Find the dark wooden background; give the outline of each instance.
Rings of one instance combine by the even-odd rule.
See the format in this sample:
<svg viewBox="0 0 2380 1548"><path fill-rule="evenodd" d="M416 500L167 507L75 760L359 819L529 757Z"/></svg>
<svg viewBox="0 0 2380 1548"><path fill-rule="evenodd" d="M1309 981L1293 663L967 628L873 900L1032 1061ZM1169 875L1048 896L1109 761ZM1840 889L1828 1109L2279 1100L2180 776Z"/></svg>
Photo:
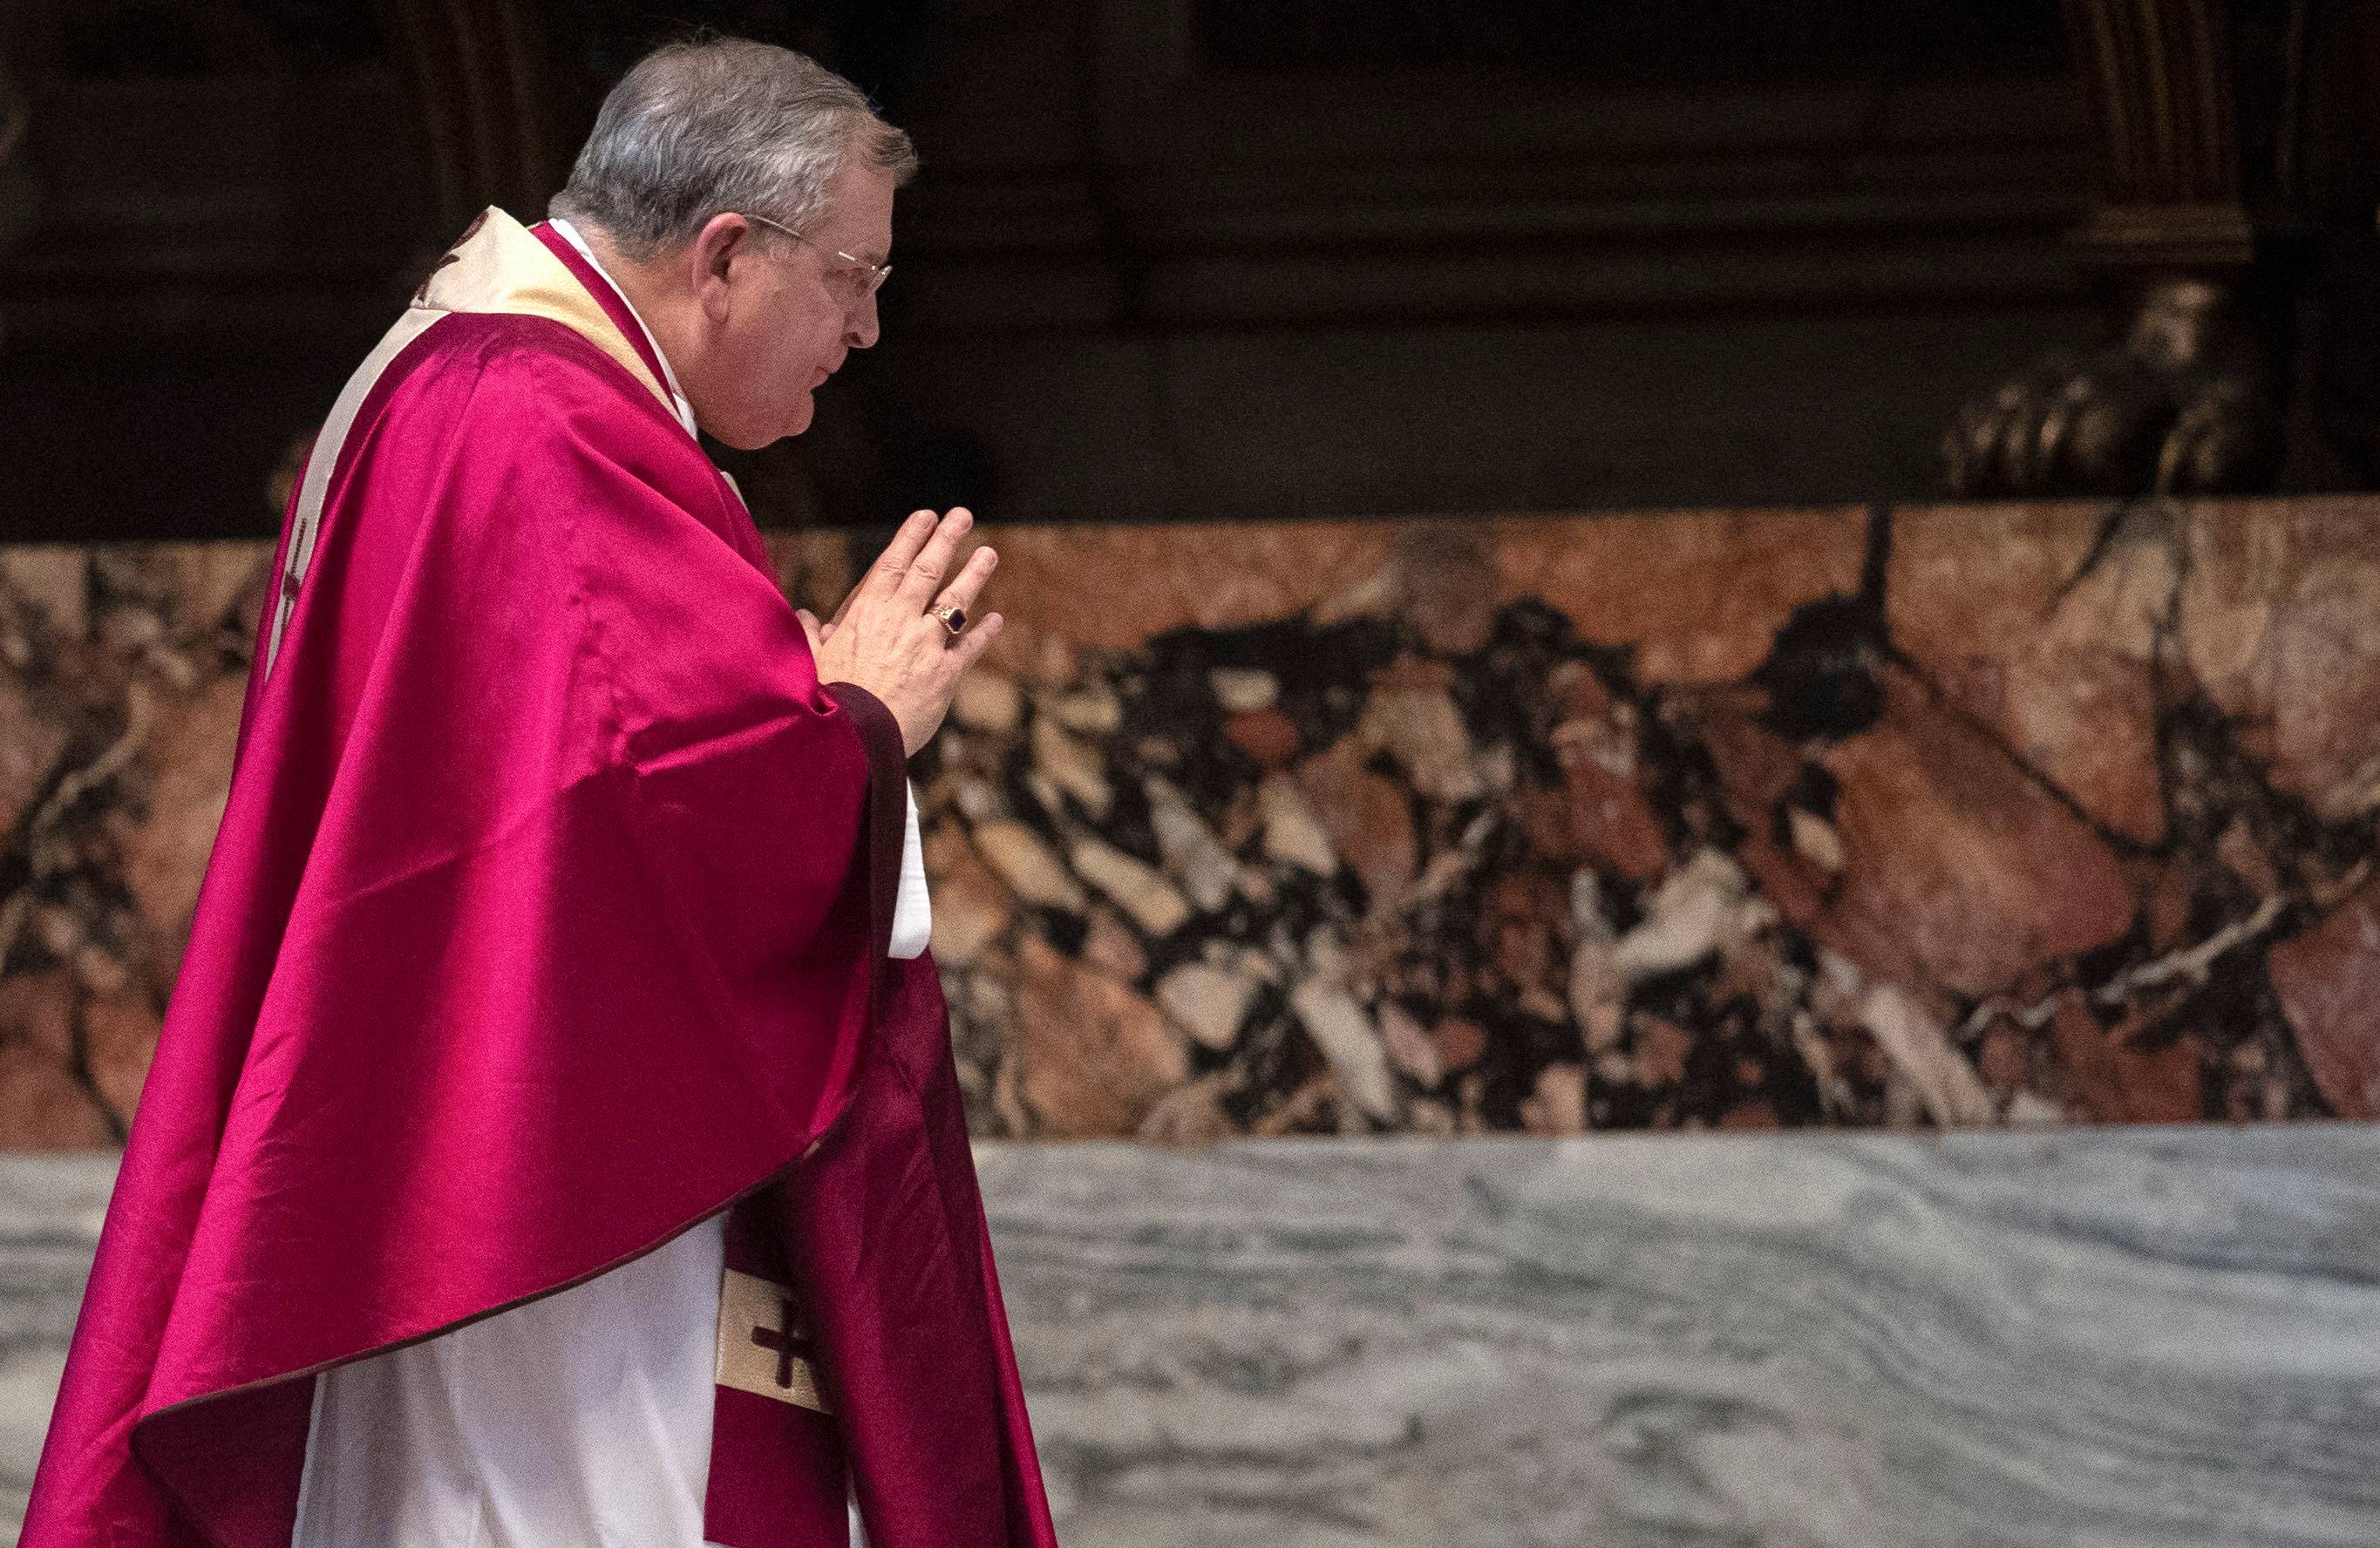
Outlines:
<svg viewBox="0 0 2380 1548"><path fill-rule="evenodd" d="M809 437L738 466L768 522L878 521L915 504L966 500L1010 519L1237 518L1896 498L1937 488L1936 438L1962 397L2043 348L2097 326L2087 286L2060 245L2088 200L2088 156L2055 0L20 0L0 23L0 59L29 92L37 207L29 238L0 263L0 536L27 539L258 535L272 530L271 470L319 416L429 260L484 201L536 216L611 79L650 42L701 23L807 47L862 81L919 140L927 172L902 201L884 344L844 373Z"/></svg>

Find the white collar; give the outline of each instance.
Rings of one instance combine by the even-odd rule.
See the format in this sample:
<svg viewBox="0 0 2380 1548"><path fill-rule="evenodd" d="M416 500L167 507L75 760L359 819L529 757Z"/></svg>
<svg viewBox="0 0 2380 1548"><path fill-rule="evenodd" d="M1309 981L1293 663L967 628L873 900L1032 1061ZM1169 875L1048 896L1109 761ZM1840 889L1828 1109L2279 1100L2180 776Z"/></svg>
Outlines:
<svg viewBox="0 0 2380 1548"><path fill-rule="evenodd" d="M667 357L625 292L612 276L571 222L560 216L549 216L547 224L569 243L613 289L629 311L661 365L664 379L679 417L690 435L698 435L696 420L689 402L682 392Z"/></svg>

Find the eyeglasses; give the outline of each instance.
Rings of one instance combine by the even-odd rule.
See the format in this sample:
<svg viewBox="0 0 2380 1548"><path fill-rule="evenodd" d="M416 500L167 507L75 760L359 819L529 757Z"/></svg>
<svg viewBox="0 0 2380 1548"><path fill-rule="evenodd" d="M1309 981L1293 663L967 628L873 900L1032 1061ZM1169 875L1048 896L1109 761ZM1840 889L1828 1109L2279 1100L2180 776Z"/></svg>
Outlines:
<svg viewBox="0 0 2380 1548"><path fill-rule="evenodd" d="M890 264L874 264L846 252L832 250L832 256L844 260L864 274L856 301L863 301L873 296L882 285L892 272ZM747 220L768 226L803 243L811 243L812 239L773 220L747 212L738 212Z"/></svg>

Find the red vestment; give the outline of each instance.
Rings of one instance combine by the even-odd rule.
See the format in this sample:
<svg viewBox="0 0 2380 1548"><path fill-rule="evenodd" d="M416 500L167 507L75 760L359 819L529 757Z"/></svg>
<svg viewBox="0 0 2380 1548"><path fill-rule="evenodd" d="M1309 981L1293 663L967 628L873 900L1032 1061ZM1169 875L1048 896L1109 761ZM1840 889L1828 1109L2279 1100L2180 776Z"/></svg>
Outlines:
<svg viewBox="0 0 2380 1548"><path fill-rule="evenodd" d="M737 1548L840 1542L843 1454L872 1540L885 1548L1054 1545L994 1275L932 961L886 959L905 803L899 728L863 691L823 687L747 511L665 404L657 361L611 288L563 245L491 211L448 258L334 410L275 554L290 605L265 609L231 790L155 1061L135 1119L28 1512L24 1548L286 1548L315 1373L588 1279L731 1205L730 1266L780 1274L804 1300L833 1417L721 1387L705 1534Z"/></svg>

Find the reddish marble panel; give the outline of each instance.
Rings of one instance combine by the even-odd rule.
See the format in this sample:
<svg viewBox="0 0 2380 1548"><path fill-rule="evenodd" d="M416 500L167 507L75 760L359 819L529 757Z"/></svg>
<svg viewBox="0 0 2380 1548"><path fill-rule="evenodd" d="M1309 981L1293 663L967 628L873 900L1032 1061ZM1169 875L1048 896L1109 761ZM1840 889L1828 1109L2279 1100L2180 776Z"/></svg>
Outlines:
<svg viewBox="0 0 2380 1548"><path fill-rule="evenodd" d="M2108 510L2082 505L1658 514L1254 526L984 528L1003 561L985 601L1012 625L917 767L941 961L970 1111L986 1132L1199 1143L1233 1133L2021 1123L2372 1115L2380 1058L2374 840L2380 775L2380 500L2330 499ZM0 552L0 1148L112 1143L137 1102L225 794L266 549L240 544ZM827 532L771 536L775 578L796 601L830 612L872 555Z"/></svg>
<svg viewBox="0 0 2380 1548"><path fill-rule="evenodd" d="M2380 881L2363 886L2300 935L2277 946L2272 953L2272 978L2284 1012L2300 1039L2313 1080L2333 1109L2342 1117L2369 1120L2380 1118Z"/></svg>
<svg viewBox="0 0 2380 1548"><path fill-rule="evenodd" d="M1864 510L1844 508L1815 511L1682 511L1615 517L1503 520L1489 528L1503 601L1536 597L1572 618L1586 641L1632 650L1635 677L1645 683L1727 682L1744 677L1768 657L1777 634L1798 607L1830 595L1852 596L1859 591L1869 526Z"/></svg>
<svg viewBox="0 0 2380 1548"><path fill-rule="evenodd" d="M121 1141L149 1064L226 793L249 652L271 554L263 544L0 548L0 817L7 821L0 875L0 1148L70 1147Z"/></svg>
<svg viewBox="0 0 2380 1548"><path fill-rule="evenodd" d="M2274 787L2307 803L2323 819L2350 820L2380 805L2380 522L2369 497L2332 496L2277 502L2212 502L2176 515L2178 545L2187 565L2179 604L2182 652L2197 684L2237 729L2240 745L2266 772Z"/></svg>
<svg viewBox="0 0 2380 1548"><path fill-rule="evenodd" d="M2157 756L2155 689L2161 645L2172 630L2182 562L2169 523L2159 512L2136 513L2110 527L2096 506L1924 507L1895 513L1888 588L1889 638L1958 709L1978 720L2001 745L2074 802L2091 820L2112 832L2153 845L2165 837L2164 793Z"/></svg>

